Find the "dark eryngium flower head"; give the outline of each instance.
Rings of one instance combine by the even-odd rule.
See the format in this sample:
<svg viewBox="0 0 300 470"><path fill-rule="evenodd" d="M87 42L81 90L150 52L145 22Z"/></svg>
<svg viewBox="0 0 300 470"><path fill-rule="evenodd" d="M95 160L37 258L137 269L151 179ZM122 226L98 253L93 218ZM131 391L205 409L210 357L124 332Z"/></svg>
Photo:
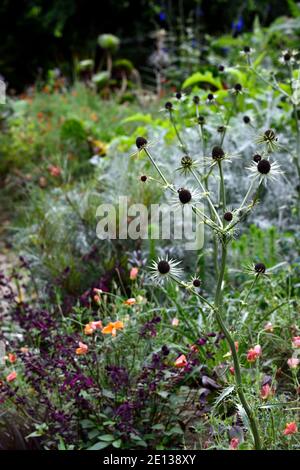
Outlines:
<svg viewBox="0 0 300 470"><path fill-rule="evenodd" d="M214 99L214 95L211 93L210 92L207 96L207 100L209 101L213 101Z"/></svg>
<svg viewBox="0 0 300 470"><path fill-rule="evenodd" d="M199 288L201 285L201 280L197 278L194 278L193 281L193 286L197 288Z"/></svg>
<svg viewBox="0 0 300 470"><path fill-rule="evenodd" d="M166 102L165 105L165 109L169 111L171 111L173 108L173 104L170 102Z"/></svg>
<svg viewBox="0 0 300 470"><path fill-rule="evenodd" d="M225 68L224 65L220 64L218 67L218 71L220 72L224 72Z"/></svg>
<svg viewBox="0 0 300 470"><path fill-rule="evenodd" d="M261 263L257 263L256 265L255 263L254 269L257 274L264 274L266 270L266 268L265 264Z"/></svg>
<svg viewBox="0 0 300 470"><path fill-rule="evenodd" d="M234 90L236 94L237 92L237 94L242 92L243 87L242 86L240 83L238 83L234 85Z"/></svg>
<svg viewBox="0 0 300 470"><path fill-rule="evenodd" d="M251 50L249 46L244 46L243 51L245 54L251 53L250 52Z"/></svg>
<svg viewBox="0 0 300 470"><path fill-rule="evenodd" d="M179 100L183 97L182 96L181 92L176 92L176 94L175 95L178 100Z"/></svg>
<svg viewBox="0 0 300 470"><path fill-rule="evenodd" d="M224 133L226 129L225 126L220 126L217 128L217 132L222 134L223 133Z"/></svg>
<svg viewBox="0 0 300 470"><path fill-rule="evenodd" d="M160 274L167 274L170 270L170 265L167 260L160 260L157 264L157 268Z"/></svg>
<svg viewBox="0 0 300 470"><path fill-rule="evenodd" d="M229 212L224 213L224 220L228 222L232 221L233 217L233 216L232 212L228 211Z"/></svg>
<svg viewBox="0 0 300 470"><path fill-rule="evenodd" d="M141 149L147 145L147 140L143 137L137 137L136 141L136 145L138 149Z"/></svg>
<svg viewBox="0 0 300 470"><path fill-rule="evenodd" d="M153 261L151 268L152 274L152 279L157 282L161 283L168 280L173 277L179 277L182 273L182 269L177 266L181 263L173 259L164 258L166 259L159 258L158 261Z"/></svg>
<svg viewBox="0 0 300 470"><path fill-rule="evenodd" d="M187 169L191 167L193 164L193 160L192 158L188 156L183 156L181 160L181 164L183 168L187 168Z"/></svg>
<svg viewBox="0 0 300 470"><path fill-rule="evenodd" d="M253 161L257 163L261 161L262 159L261 155L259 154L255 154L253 157Z"/></svg>
<svg viewBox="0 0 300 470"><path fill-rule="evenodd" d="M244 117L243 115L243 120L245 124L249 124L251 120L249 116L245 115Z"/></svg>
<svg viewBox="0 0 300 470"><path fill-rule="evenodd" d="M192 198L192 194L191 193L188 189L182 188L181 187L178 191L179 199L182 204L186 204L190 202Z"/></svg>
<svg viewBox="0 0 300 470"><path fill-rule="evenodd" d="M275 132L271 129L269 129L264 132L264 137L266 141L272 141L276 140L276 136Z"/></svg>
<svg viewBox="0 0 300 470"><path fill-rule="evenodd" d="M142 175L140 178L140 179L142 182L146 182L147 180L147 176L146 175Z"/></svg>
<svg viewBox="0 0 300 470"><path fill-rule="evenodd" d="M197 104L195 105L199 104L200 100L199 96L194 96L193 99L194 104Z"/></svg>
<svg viewBox="0 0 300 470"><path fill-rule="evenodd" d="M225 154L222 148L223 147L218 146L214 146L212 150L212 158L215 160L220 160L224 158Z"/></svg>
<svg viewBox="0 0 300 470"><path fill-rule="evenodd" d="M198 117L198 123L201 125L205 124L205 117L201 115Z"/></svg>
<svg viewBox="0 0 300 470"><path fill-rule="evenodd" d="M262 159L258 162L257 166L258 172L265 175L269 173L271 169L271 165L269 161L266 159Z"/></svg>
<svg viewBox="0 0 300 470"><path fill-rule="evenodd" d="M268 129L263 133L261 134L257 137L256 142L259 144L265 144L271 152L275 150L279 147L278 140L278 139L275 133L272 129Z"/></svg>

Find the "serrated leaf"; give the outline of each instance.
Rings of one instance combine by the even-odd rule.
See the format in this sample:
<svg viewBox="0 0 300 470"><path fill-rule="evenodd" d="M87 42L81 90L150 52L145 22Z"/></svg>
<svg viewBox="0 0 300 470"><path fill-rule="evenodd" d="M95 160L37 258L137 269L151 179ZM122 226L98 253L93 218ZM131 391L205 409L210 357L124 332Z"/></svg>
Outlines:
<svg viewBox="0 0 300 470"><path fill-rule="evenodd" d="M214 407L217 408L228 396L232 394L235 388L235 386L234 385L226 387L220 394L219 394L214 403Z"/></svg>
<svg viewBox="0 0 300 470"><path fill-rule="evenodd" d="M236 407L237 407L237 411L239 415L242 420L244 427L250 431L251 431L251 428L249 420L245 410L243 406L239 404L237 404ZM250 434L252 435L251 432Z"/></svg>

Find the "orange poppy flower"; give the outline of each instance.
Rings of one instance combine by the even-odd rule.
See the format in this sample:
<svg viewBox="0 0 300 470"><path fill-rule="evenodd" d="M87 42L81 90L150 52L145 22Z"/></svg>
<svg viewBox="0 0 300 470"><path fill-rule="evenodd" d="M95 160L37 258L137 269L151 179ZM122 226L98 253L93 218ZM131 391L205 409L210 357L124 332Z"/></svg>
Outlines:
<svg viewBox="0 0 300 470"><path fill-rule="evenodd" d="M82 355L87 354L88 350L88 346L85 344L79 341L79 346L76 350L76 355Z"/></svg>
<svg viewBox="0 0 300 470"><path fill-rule="evenodd" d="M125 328L124 327L124 323L121 321L117 321L115 322L111 322L106 326L102 329L102 333L105 334L112 334L112 336L116 336L116 334L117 330Z"/></svg>
<svg viewBox="0 0 300 470"><path fill-rule="evenodd" d="M125 301L123 303L126 305L132 306L133 305L136 303L136 299L134 298L130 298Z"/></svg>
<svg viewBox="0 0 300 470"><path fill-rule="evenodd" d="M182 354L182 355L177 358L174 364L176 366L174 367L182 368L180 367L184 367L188 364L186 356Z"/></svg>
<svg viewBox="0 0 300 470"><path fill-rule="evenodd" d="M11 373L7 375L6 380L7 382L11 382L15 380L17 378L17 374L16 371L15 371L11 372Z"/></svg>
<svg viewBox="0 0 300 470"><path fill-rule="evenodd" d="M102 329L103 326L101 321L92 321L85 325L84 332L86 335L90 335L94 333L94 331L98 329Z"/></svg>

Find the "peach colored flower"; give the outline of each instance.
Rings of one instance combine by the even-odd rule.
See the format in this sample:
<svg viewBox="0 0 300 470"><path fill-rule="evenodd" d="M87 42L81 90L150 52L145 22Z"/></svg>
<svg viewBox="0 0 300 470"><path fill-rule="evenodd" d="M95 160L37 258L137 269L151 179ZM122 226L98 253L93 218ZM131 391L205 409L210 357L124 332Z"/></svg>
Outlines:
<svg viewBox="0 0 300 470"><path fill-rule="evenodd" d="M48 167L49 173L50 171L51 176L58 177L61 175L61 168L57 166L51 165Z"/></svg>
<svg viewBox="0 0 300 470"><path fill-rule="evenodd" d="M179 319L177 318L173 318L172 321L172 326L177 327L179 324Z"/></svg>
<svg viewBox="0 0 300 470"><path fill-rule="evenodd" d="M264 331L269 332L273 332L274 330L273 324L271 322L267 322L269 323L266 323L264 327Z"/></svg>
<svg viewBox="0 0 300 470"><path fill-rule="evenodd" d="M125 328L124 327L124 323L121 321L117 321L115 322L111 322L101 330L103 334L111 334L112 336L116 336L116 334L117 330Z"/></svg>
<svg viewBox="0 0 300 470"><path fill-rule="evenodd" d="M283 432L284 435L290 435L294 434L298 432L298 429L295 421L292 422L288 423L287 423Z"/></svg>
<svg viewBox="0 0 300 470"><path fill-rule="evenodd" d="M287 359L287 363L289 367L289 368L294 369L296 369L298 366L300 362L300 360L298 358L294 357Z"/></svg>
<svg viewBox="0 0 300 470"><path fill-rule="evenodd" d="M194 344L190 346L190 349L191 351L196 353L199 352L199 348Z"/></svg>
<svg viewBox="0 0 300 470"><path fill-rule="evenodd" d="M175 367L179 368L184 367L186 366L188 362L187 363L187 359L185 355L183 354L179 356L174 363Z"/></svg>
<svg viewBox="0 0 300 470"><path fill-rule="evenodd" d="M232 365L229 369L230 374L233 375L235 374L235 371L233 366Z"/></svg>
<svg viewBox="0 0 300 470"><path fill-rule="evenodd" d="M240 342L236 341L234 343L236 351L237 353L239 349L239 343Z"/></svg>
<svg viewBox="0 0 300 470"><path fill-rule="evenodd" d="M237 438L232 438L230 442L229 449L232 450L236 450L239 444L239 439Z"/></svg>
<svg viewBox="0 0 300 470"><path fill-rule="evenodd" d="M298 348L300 348L300 336L296 336L292 338L292 341L293 347Z"/></svg>
<svg viewBox="0 0 300 470"><path fill-rule="evenodd" d="M130 280L134 281L135 280L136 280L138 275L139 269L137 267L133 267L130 271Z"/></svg>
<svg viewBox="0 0 300 470"><path fill-rule="evenodd" d="M136 299L134 298L130 298L123 302L125 305L131 306L135 304L136 303Z"/></svg>
<svg viewBox="0 0 300 470"><path fill-rule="evenodd" d="M94 331L98 329L102 329L103 327L102 322L100 321L92 321L85 325L84 332L86 335L90 335L94 333Z"/></svg>
<svg viewBox="0 0 300 470"><path fill-rule="evenodd" d="M261 399L266 400L271 396L274 395L274 389L268 384L266 384L261 387L260 394Z"/></svg>
<svg viewBox="0 0 300 470"><path fill-rule="evenodd" d="M27 354L29 352L29 348L27 347L21 347L20 350L23 354Z"/></svg>
<svg viewBox="0 0 300 470"><path fill-rule="evenodd" d="M247 353L247 358L248 362L252 363L256 361L261 355L262 354L262 350L260 345L256 345L254 348L250 348L248 352Z"/></svg>
<svg viewBox="0 0 300 470"><path fill-rule="evenodd" d="M76 350L76 355L83 355L87 354L88 350L88 346L85 344L79 341L79 346Z"/></svg>
<svg viewBox="0 0 300 470"><path fill-rule="evenodd" d="M11 363L15 363L17 359L17 356L16 355L12 353L8 353L8 361Z"/></svg>
<svg viewBox="0 0 300 470"><path fill-rule="evenodd" d="M11 372L11 373L7 375L6 380L7 382L11 382L15 380L17 377L17 373L18 372L15 371Z"/></svg>

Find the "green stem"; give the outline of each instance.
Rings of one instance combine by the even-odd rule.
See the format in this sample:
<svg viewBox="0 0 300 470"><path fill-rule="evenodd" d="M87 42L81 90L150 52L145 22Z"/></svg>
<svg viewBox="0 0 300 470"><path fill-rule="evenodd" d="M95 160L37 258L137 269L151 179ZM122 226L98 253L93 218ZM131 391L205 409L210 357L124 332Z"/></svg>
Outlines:
<svg viewBox="0 0 300 470"><path fill-rule="evenodd" d="M219 272L219 276L215 296L214 310L216 317L216 319L221 329L225 336L230 348L233 360L235 374L234 374L237 392L241 403L248 417L254 441L255 449L260 451L261 447L261 443L256 420L249 405L244 395L241 372L238 355L236 349L234 341L222 318L222 296L223 286L226 264L227 253L226 240L223 238L221 264Z"/></svg>
<svg viewBox="0 0 300 470"><path fill-rule="evenodd" d="M184 153L188 153L187 148L183 141L177 128L177 126L174 119L173 114L172 116L172 111L169 111L170 120L172 124L176 134L178 140L181 146Z"/></svg>
<svg viewBox="0 0 300 470"><path fill-rule="evenodd" d="M220 197L222 204L223 211L227 210L226 209L226 195L224 181L224 176L223 172L222 163L221 161L218 161L219 172L220 176Z"/></svg>
<svg viewBox="0 0 300 470"><path fill-rule="evenodd" d="M220 225L221 227L222 225L222 223L218 214L210 198L209 193L208 195L203 185L195 171L192 169L191 168L191 172L199 185L204 194L206 194L206 197L210 207L214 213Z"/></svg>
<svg viewBox="0 0 300 470"><path fill-rule="evenodd" d="M151 162L157 171L167 187L167 188L171 188L171 186L161 171L157 164L156 164L149 151L145 146L144 149L144 150L149 158Z"/></svg>

